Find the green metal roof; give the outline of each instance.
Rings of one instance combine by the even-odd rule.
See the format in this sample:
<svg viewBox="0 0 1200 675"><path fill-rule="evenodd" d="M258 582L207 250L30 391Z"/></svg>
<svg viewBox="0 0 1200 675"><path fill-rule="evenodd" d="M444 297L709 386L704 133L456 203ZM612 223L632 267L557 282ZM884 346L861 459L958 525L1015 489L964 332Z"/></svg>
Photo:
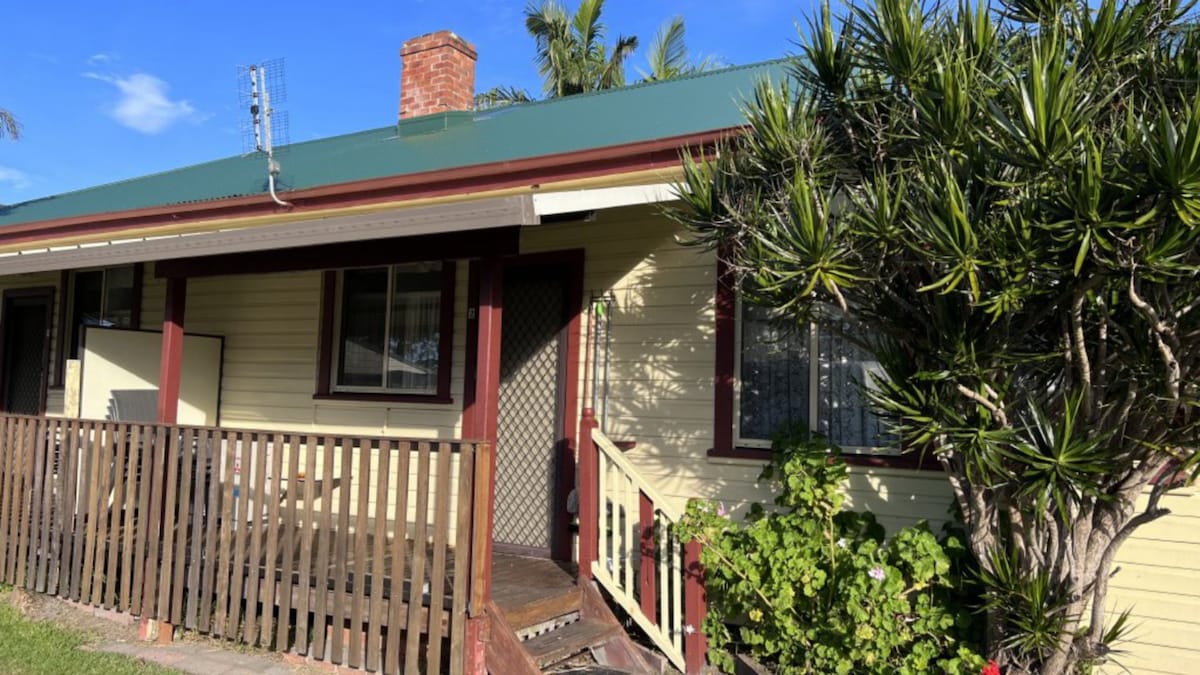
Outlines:
<svg viewBox="0 0 1200 675"><path fill-rule="evenodd" d="M283 169L276 186L284 200L288 191L361 180L402 175L622 145L733 127L742 123L741 102L751 94L755 82L762 77L782 78L787 67L783 60L725 69L663 82L638 84L620 89L465 113L446 113L403 121L397 125L282 147L277 157ZM54 219L254 195L267 194L265 159L255 152L8 206L0 206L0 227Z"/></svg>

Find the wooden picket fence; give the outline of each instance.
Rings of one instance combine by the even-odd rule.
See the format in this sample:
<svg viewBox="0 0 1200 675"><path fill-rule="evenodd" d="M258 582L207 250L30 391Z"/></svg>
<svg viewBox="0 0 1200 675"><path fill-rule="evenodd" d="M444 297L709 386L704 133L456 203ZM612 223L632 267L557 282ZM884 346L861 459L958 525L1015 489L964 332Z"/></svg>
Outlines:
<svg viewBox="0 0 1200 675"><path fill-rule="evenodd" d="M475 524L489 507L479 481L488 481L491 448L485 444L89 421L0 414L0 582L229 639L375 672L462 672L468 599L482 566L471 566L472 551L481 550L489 533Z"/></svg>

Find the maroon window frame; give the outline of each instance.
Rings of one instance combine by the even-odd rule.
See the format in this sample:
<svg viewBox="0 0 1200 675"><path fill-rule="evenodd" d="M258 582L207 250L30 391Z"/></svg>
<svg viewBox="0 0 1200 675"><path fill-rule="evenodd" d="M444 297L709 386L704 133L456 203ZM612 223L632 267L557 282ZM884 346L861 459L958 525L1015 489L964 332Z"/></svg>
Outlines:
<svg viewBox="0 0 1200 675"><path fill-rule="evenodd" d="M450 391L454 328L455 293L457 273L456 260L442 260L441 301L439 323L438 372L436 391L432 394L417 394L340 392L333 389L333 354L337 346L337 329L335 323L337 300L337 270L326 270L322 275L317 382L313 400L366 401L408 403L449 404L454 402Z"/></svg>
<svg viewBox="0 0 1200 675"><path fill-rule="evenodd" d="M736 369L738 355L736 351L737 312L736 289L736 275L722 256L718 255L715 301L715 321L714 426L713 431L714 445L707 453L709 457L769 461L772 455L770 450L761 448L737 447L734 436ZM908 453L896 455L846 453L840 456L850 465L941 471L941 465L936 460L918 454Z"/></svg>

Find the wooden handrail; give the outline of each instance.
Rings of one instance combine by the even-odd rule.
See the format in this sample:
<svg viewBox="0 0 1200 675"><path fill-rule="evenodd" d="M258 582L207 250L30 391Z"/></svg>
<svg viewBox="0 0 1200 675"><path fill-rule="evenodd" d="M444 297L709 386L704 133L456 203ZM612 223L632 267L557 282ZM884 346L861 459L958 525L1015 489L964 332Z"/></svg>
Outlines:
<svg viewBox="0 0 1200 675"><path fill-rule="evenodd" d="M634 479L638 488L648 496L655 505L655 507L672 521L679 521L682 517L682 511L672 506L670 501L642 477L641 473L615 444L602 433L597 430L593 432L593 439L598 449L604 452L607 460L611 462L621 471Z"/></svg>
<svg viewBox="0 0 1200 675"><path fill-rule="evenodd" d="M672 527L684 515L640 471L615 443L598 429L592 410L586 408L580 421L579 467L580 578L597 580L674 665L690 675L696 675L704 670L707 645L702 629L705 601L699 543L678 541Z"/></svg>

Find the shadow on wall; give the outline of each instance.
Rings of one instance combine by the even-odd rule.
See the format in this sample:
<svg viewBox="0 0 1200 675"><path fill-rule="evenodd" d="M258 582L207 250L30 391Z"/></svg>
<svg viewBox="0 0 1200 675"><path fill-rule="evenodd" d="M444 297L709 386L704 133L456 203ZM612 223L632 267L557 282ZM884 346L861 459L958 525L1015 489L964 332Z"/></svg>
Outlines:
<svg viewBox="0 0 1200 675"><path fill-rule="evenodd" d="M627 455L671 497L723 500L735 515L753 501L769 503L774 497L773 484L759 481L760 463L711 459L706 456L713 443L713 405L715 358L715 301L716 267L714 253L678 244L674 225L662 217L662 227L641 226L648 220L644 211L622 209L604 213L591 227L613 239L625 233L621 224L636 221L639 226L625 238L630 243L624 256L597 255L589 249L585 296L611 292L611 359L606 400L602 375L598 392L597 417L602 418L607 410L607 435L614 440L637 443ZM952 496L941 473L880 469L855 469L847 490L852 508L872 510L889 529L923 519L937 522L947 519ZM604 339L601 333L599 366L603 369Z"/></svg>

